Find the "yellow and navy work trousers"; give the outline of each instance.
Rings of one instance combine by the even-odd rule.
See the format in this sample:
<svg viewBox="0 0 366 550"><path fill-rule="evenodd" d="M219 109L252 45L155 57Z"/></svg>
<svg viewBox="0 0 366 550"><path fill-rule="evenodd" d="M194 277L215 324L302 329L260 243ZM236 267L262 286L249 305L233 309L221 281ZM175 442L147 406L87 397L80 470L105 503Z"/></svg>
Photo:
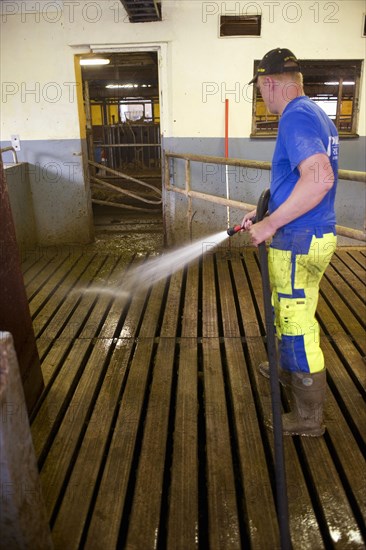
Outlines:
<svg viewBox="0 0 366 550"><path fill-rule="evenodd" d="M276 334L278 339L279 359L281 368L288 371L297 371L313 373L323 370L324 366L324 359L319 340L319 326L315 316L318 301L320 281L331 259L336 247L336 236L334 226L300 230L280 229L274 236L269 251L268 260L275 320Z"/></svg>

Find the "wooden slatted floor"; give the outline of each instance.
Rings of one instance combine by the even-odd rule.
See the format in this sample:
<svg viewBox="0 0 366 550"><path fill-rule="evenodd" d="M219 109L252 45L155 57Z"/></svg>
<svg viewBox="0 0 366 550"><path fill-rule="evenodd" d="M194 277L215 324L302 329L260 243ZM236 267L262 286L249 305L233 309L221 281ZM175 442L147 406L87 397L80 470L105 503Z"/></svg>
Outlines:
<svg viewBox="0 0 366 550"><path fill-rule="evenodd" d="M46 250L23 260L23 271L41 359L46 388L31 421L35 449L39 462L41 480L56 550L168 549L279 549L279 538L274 499L273 437L263 424L271 409L269 383L256 371L256 365L266 357L261 283L257 252L249 248L240 252L221 249L130 298L80 292L89 285L123 288L123 280L132 265L145 259L108 254L85 248ZM285 438L285 453L292 543L295 549L365 548L366 487L364 457L366 428L365 391L366 249L339 249L323 280L318 311L328 372L325 437L318 438ZM283 408L288 409L288 398L283 394Z"/></svg>

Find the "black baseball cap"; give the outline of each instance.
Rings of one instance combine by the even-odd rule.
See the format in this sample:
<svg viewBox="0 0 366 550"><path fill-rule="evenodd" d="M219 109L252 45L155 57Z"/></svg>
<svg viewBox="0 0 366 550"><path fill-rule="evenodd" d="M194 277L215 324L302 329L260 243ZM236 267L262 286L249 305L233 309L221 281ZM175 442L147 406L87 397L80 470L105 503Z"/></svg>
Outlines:
<svg viewBox="0 0 366 550"><path fill-rule="evenodd" d="M300 66L299 62L296 57L289 49L283 48L277 48L267 52L260 62L253 78L248 84L256 83L258 76L289 72L300 72ZM296 66L284 66L289 60L296 64Z"/></svg>

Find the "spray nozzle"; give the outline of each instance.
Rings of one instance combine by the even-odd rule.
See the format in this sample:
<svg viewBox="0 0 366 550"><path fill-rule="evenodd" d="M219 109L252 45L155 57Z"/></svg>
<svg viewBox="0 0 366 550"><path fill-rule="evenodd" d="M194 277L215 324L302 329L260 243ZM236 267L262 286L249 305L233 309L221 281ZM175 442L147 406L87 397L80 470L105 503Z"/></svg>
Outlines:
<svg viewBox="0 0 366 550"><path fill-rule="evenodd" d="M234 235L241 230L242 230L242 226L241 225L237 225L233 227L227 229L227 233L230 237Z"/></svg>

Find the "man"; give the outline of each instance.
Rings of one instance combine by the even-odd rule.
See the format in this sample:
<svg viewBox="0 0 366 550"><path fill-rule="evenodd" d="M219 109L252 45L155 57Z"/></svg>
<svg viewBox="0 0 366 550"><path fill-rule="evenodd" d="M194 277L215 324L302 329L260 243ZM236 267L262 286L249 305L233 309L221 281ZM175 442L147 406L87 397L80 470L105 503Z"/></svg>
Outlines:
<svg viewBox="0 0 366 550"><path fill-rule="evenodd" d="M287 435L321 436L324 432L323 410L326 388L326 374L323 355L319 343L319 327L315 317L320 281L336 247L334 202L337 182L339 140L336 128L325 112L304 94L300 63L289 49L277 48L267 53L260 63L251 83L256 83L270 113L281 115L273 158L270 190L269 215L258 223L251 223L257 212L252 211L243 218L242 228L249 231L252 242L256 245L272 237L268 256L276 330L278 341L280 370L279 375L281 383L290 387L292 394L292 412L283 415L283 432ZM259 366L261 374L269 378L268 362Z"/></svg>

